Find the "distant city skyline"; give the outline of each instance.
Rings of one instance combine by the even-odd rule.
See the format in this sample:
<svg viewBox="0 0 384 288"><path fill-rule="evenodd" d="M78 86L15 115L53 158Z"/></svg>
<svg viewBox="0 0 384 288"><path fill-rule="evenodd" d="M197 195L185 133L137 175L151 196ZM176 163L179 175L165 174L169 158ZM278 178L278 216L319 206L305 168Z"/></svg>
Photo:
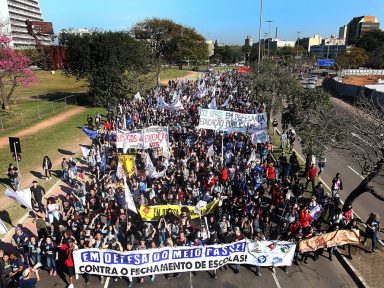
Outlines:
<svg viewBox="0 0 384 288"><path fill-rule="evenodd" d="M150 0L112 0L108 2L101 0L84 0L80 1L68 0L39 0L44 20L53 22L56 34L62 29L71 28L94 28L104 30L124 30L128 29L137 22L151 17L168 18L180 24L193 27L206 38L221 43L243 45L247 35L253 36L254 42L258 41L259 0L245 0L238 2L226 0L196 0L192 2L177 0L164 0L160 1ZM301 32L300 37L307 37L316 34L326 37L333 35L338 36L339 27L345 25L354 17L366 15L372 15L378 17L379 21L384 23L384 0L378 0L331 0L316 1L298 0L263 0L263 30L262 37L264 37L264 32L268 32L268 24L265 20L274 20L271 24L271 36L275 37L275 28L278 27L278 37L287 40L295 40L297 36L297 30Z"/></svg>

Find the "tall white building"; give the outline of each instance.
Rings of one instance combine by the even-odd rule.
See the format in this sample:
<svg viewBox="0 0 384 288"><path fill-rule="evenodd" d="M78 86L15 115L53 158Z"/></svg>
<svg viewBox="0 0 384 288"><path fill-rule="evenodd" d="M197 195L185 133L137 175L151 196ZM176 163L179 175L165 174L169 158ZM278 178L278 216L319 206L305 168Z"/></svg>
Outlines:
<svg viewBox="0 0 384 288"><path fill-rule="evenodd" d="M0 0L0 33L5 34L12 38L11 46L17 49L35 48L36 43L35 39L28 34L26 20L33 21L43 21L43 19L38 0ZM39 37L43 45L51 45L51 39L48 35L44 37Z"/></svg>

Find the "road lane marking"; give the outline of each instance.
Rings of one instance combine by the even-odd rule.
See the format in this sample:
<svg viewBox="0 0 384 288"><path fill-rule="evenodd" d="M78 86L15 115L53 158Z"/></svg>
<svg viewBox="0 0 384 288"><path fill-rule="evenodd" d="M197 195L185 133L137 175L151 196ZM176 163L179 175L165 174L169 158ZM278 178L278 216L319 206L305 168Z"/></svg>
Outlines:
<svg viewBox="0 0 384 288"><path fill-rule="evenodd" d="M190 272L190 288L193 288L192 277L192 272Z"/></svg>
<svg viewBox="0 0 384 288"><path fill-rule="evenodd" d="M276 273L274 268L273 267L272 275L275 282L277 288L281 288L281 287L277 278Z"/></svg>
<svg viewBox="0 0 384 288"><path fill-rule="evenodd" d="M107 277L106 282L105 280L104 288L108 288L110 279L110 277Z"/></svg>
<svg viewBox="0 0 384 288"><path fill-rule="evenodd" d="M350 166L346 166L350 169L356 174L363 179L365 178L361 175L355 170Z"/></svg>

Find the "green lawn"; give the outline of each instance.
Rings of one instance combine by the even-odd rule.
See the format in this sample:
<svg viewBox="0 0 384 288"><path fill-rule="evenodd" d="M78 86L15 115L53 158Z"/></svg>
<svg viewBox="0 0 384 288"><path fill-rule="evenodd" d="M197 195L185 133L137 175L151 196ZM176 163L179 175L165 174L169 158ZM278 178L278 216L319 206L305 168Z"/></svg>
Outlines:
<svg viewBox="0 0 384 288"><path fill-rule="evenodd" d="M9 110L5 111L0 110L0 134L4 135L12 129L34 122L38 121L65 108L70 105L75 105L76 101L75 97L69 97L64 99L63 97L76 93L77 94L86 92L88 89L86 81L78 81L73 77L66 77L61 71L57 71L54 75L47 71L35 71L36 74L40 81L28 87L17 87L14 93L16 100L16 105L11 102Z"/></svg>
<svg viewBox="0 0 384 288"><path fill-rule="evenodd" d="M102 108L88 108L82 112L59 124L33 135L27 136L21 138L22 154L22 159L20 163L21 179L23 187L30 185L32 183L24 183L22 179L31 174L38 176L43 172L41 166L44 155L48 155L52 159L60 159L63 157L70 158L73 151L77 150L79 144L87 144L81 143L85 135L80 128L82 123L86 123L86 116L90 114L94 115L96 111L102 114L105 110ZM0 162L1 172L0 183L7 183L7 178L6 174L9 163L14 163L9 150L8 145L0 150ZM5 210L8 211L12 221L18 220L26 211L15 204L13 204ZM39 180L40 184L47 190L51 188L56 181L56 176L50 181ZM53 162L53 171L57 171L61 170L59 161ZM5 188L0 185L0 199L4 196Z"/></svg>
<svg viewBox="0 0 384 288"><path fill-rule="evenodd" d="M83 80L77 81L75 77L67 77L62 71L58 70L53 74L49 71L35 71L36 75L40 81L28 87L17 87L15 91L16 99L17 103L20 102L35 100L35 101L42 100L53 100L61 98L66 95L74 93L80 93L88 91L88 85L87 81Z"/></svg>
<svg viewBox="0 0 384 288"><path fill-rule="evenodd" d="M176 68L168 68L170 69L163 70L160 75L161 80L164 81L169 81L170 79L174 79L187 76L191 71L185 70L180 70Z"/></svg>

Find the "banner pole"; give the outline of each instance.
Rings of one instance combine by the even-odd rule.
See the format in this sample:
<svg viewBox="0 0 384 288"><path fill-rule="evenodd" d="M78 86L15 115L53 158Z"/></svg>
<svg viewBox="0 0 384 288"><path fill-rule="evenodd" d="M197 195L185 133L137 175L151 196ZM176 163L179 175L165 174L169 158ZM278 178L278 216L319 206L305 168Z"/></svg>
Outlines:
<svg viewBox="0 0 384 288"><path fill-rule="evenodd" d="M17 166L19 179L19 187L21 187L21 174L19 166L18 155L16 147L16 142L13 143L14 146L14 150L15 158ZM16 187L17 189L19 188L17 187Z"/></svg>

